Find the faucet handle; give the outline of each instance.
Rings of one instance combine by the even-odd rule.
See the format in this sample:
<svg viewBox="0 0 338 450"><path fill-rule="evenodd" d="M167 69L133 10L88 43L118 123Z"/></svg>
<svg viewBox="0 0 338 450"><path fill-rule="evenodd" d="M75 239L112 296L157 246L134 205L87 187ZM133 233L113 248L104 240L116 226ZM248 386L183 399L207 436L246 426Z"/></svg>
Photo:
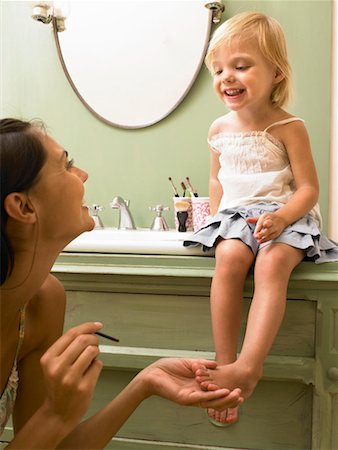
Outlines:
<svg viewBox="0 0 338 450"><path fill-rule="evenodd" d="M98 212L100 212L104 210L104 207L100 205L97 204L93 204L93 205L89 207L89 209L91 212L93 216L98 216Z"/></svg>
<svg viewBox="0 0 338 450"><path fill-rule="evenodd" d="M159 204L154 207L149 207L149 211L153 211L156 212L158 217L161 217L163 211L168 211L171 209L168 207L162 207L164 206Z"/></svg>
<svg viewBox="0 0 338 450"><path fill-rule="evenodd" d="M164 211L168 211L171 209L168 207L164 207L161 205L157 205L154 207L149 207L149 210L152 211L156 212L156 217L155 217L151 226L150 229L156 231L165 231L169 230L169 228L165 220L162 216L162 212Z"/></svg>
<svg viewBox="0 0 338 450"><path fill-rule="evenodd" d="M98 214L100 212L105 209L104 208L102 205L94 204L93 205L89 207L90 212L95 224L94 228L96 229L100 229L104 228L103 222L102 221Z"/></svg>

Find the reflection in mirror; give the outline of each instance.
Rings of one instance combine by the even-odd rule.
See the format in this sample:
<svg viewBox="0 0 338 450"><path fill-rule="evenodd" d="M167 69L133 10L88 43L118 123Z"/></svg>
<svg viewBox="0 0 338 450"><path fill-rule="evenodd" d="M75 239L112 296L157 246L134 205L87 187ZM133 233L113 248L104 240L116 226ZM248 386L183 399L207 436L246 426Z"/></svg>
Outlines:
<svg viewBox="0 0 338 450"><path fill-rule="evenodd" d="M60 58L66 74L74 90L90 111L107 123L121 128L140 128L149 126L163 119L177 107L191 88L201 67L210 34L212 15L211 10L205 7L205 1L195 0L141 0L121 1L92 1L58 2L66 16L65 31L58 33L54 19L54 32Z"/></svg>

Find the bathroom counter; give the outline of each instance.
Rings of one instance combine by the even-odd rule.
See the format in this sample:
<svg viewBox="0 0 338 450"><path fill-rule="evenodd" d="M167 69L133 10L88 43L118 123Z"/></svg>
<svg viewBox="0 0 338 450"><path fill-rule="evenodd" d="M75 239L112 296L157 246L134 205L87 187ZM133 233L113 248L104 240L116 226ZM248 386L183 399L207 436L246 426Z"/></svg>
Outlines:
<svg viewBox="0 0 338 450"><path fill-rule="evenodd" d="M213 275L215 264L215 257L201 256L158 255L93 253L67 253L63 252L57 260L53 268L53 272L63 274L66 278L68 274L78 274L77 279L81 274L114 275L156 276L183 277L200 277L210 279ZM309 262L303 262L293 271L290 282L296 281L298 282L303 281L336 283L338 278L338 263L316 264Z"/></svg>
<svg viewBox="0 0 338 450"><path fill-rule="evenodd" d="M165 449L197 449L212 450L230 448L239 448L267 450L282 449L313 449L332 450L338 448L338 263L317 265L304 261L293 272L289 285L287 306L284 321L264 366L264 374L252 397L242 405L240 423L228 428L216 428L208 422L204 411L196 408L183 408L159 398L150 398L141 405L107 448L144 450ZM101 341L101 356L104 366L92 407L92 412L107 402L141 369L159 357L178 356L214 358L209 307L209 291L214 268L214 257L194 256L78 253L62 253L53 268L53 272L63 283L67 291L68 303L65 328L89 320L102 320L105 332L121 339L117 345L110 345L106 340ZM249 274L245 286L245 324L253 288L252 274Z"/></svg>

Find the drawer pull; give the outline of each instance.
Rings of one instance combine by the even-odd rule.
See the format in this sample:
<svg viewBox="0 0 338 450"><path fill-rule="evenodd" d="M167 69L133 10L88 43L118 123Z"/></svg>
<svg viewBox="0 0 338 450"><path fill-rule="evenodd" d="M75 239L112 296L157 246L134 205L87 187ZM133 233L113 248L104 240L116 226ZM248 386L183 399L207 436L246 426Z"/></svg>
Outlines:
<svg viewBox="0 0 338 450"><path fill-rule="evenodd" d="M328 369L327 374L329 379L333 381L338 381L338 368L334 367L332 367Z"/></svg>

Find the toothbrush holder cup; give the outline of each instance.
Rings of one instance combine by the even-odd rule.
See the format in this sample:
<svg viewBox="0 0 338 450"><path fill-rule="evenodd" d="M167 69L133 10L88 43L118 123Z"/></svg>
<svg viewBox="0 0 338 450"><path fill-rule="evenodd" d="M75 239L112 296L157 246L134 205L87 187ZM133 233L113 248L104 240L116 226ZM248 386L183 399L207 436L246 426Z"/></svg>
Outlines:
<svg viewBox="0 0 338 450"><path fill-rule="evenodd" d="M191 197L192 215L192 220L193 230L196 231L203 227L206 223L210 217L210 206L209 197Z"/></svg>

